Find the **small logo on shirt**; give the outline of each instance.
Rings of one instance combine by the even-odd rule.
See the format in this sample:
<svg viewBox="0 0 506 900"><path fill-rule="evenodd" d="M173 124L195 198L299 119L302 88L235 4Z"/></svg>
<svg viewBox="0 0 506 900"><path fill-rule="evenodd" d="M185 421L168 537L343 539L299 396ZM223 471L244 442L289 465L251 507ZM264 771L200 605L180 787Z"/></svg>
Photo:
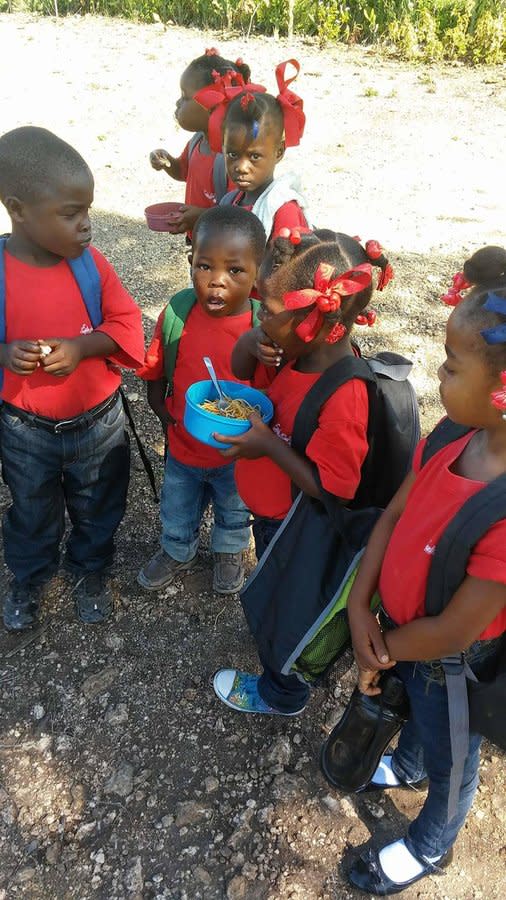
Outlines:
<svg viewBox="0 0 506 900"><path fill-rule="evenodd" d="M93 328L90 326L84 323L81 327L80 329L80 333L83 334L88 334L93 332Z"/></svg>
<svg viewBox="0 0 506 900"><path fill-rule="evenodd" d="M433 555L435 553L436 545L430 542L426 544L424 548L424 552L429 555Z"/></svg>
<svg viewBox="0 0 506 900"><path fill-rule="evenodd" d="M213 193L203 190L204 195L206 199L210 201L214 204L216 204L216 195Z"/></svg>

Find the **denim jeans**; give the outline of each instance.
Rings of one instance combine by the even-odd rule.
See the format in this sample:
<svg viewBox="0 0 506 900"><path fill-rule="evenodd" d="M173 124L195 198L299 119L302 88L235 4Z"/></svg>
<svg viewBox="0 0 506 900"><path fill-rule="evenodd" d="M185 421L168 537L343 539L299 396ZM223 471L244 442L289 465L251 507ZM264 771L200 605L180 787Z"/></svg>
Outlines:
<svg viewBox="0 0 506 900"><path fill-rule="evenodd" d="M214 513L214 523L211 539L211 550L217 553L238 553L248 547L250 538L250 516L236 489L233 463L213 468L203 468L185 465L174 458L168 449L166 457L164 480L161 495L160 509L162 528L161 546L167 554L179 562L187 562L195 556L198 550L200 521L207 506L211 500Z"/></svg>
<svg viewBox="0 0 506 900"><path fill-rule="evenodd" d="M423 663L399 662L394 669L405 684L411 706L410 717L400 734L398 746L393 755L392 768L403 781L417 781L428 775L429 786L426 800L418 816L409 826L406 841L408 848L419 858L434 858L444 855L453 845L471 807L478 782L479 756L481 735L469 734L469 745L460 792L457 813L451 821L447 821L451 760L447 691L441 666L436 662ZM475 642L466 653L466 659L477 676L499 652L499 640Z"/></svg>
<svg viewBox="0 0 506 900"><path fill-rule="evenodd" d="M113 562L114 544L113 537L124 515L129 478L129 439L126 433L121 397L103 417L86 430L74 430L53 434L38 426L26 424L3 406L0 418L3 478L10 490L12 504L3 518L4 557L7 565L18 583L42 584L51 578L58 569L61 541L65 530L65 506L73 526L66 547L65 566L80 575L109 568Z"/></svg>

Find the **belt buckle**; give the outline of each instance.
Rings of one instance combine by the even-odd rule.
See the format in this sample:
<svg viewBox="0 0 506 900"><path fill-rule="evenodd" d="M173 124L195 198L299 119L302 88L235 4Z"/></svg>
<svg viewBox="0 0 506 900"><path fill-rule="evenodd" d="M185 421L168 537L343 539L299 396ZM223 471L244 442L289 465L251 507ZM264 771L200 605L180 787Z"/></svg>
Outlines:
<svg viewBox="0 0 506 900"><path fill-rule="evenodd" d="M62 431L67 430L69 426L72 427L75 423L75 419L70 419L66 420L62 420L56 423L54 427L54 433L57 434Z"/></svg>

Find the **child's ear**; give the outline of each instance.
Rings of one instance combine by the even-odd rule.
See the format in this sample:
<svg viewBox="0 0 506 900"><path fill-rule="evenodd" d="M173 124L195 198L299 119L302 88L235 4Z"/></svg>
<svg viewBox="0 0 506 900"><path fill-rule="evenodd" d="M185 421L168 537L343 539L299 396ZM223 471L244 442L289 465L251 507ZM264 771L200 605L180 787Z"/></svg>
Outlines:
<svg viewBox="0 0 506 900"><path fill-rule="evenodd" d="M285 153L286 147L285 142L283 139L277 149L276 157L278 162L282 159Z"/></svg>
<svg viewBox="0 0 506 900"><path fill-rule="evenodd" d="M17 223L21 223L24 219L23 210L23 204L21 200L14 196L9 196L4 199L4 204L11 219Z"/></svg>

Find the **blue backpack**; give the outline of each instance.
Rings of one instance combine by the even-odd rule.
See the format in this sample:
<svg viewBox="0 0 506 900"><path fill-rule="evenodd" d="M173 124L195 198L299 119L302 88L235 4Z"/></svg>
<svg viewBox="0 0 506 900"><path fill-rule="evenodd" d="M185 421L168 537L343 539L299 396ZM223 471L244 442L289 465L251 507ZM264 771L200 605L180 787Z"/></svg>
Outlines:
<svg viewBox="0 0 506 900"><path fill-rule="evenodd" d="M81 293L84 304L94 329L103 322L101 303L101 282L98 270L92 255L86 248L79 258L66 260L73 274ZM6 337L6 291L4 253L8 236L1 236L0 241L0 343L5 343ZM0 392L3 386L3 368L0 367Z"/></svg>
<svg viewBox="0 0 506 900"><path fill-rule="evenodd" d="M102 289L100 275L90 250L85 249L79 258L66 260L76 281L93 328L97 328L103 321L101 301ZM153 492L155 501L159 501L153 469L150 461L147 457L137 432L125 394L120 387L120 393L125 413L133 434ZM4 252L8 234L0 237L0 343L5 343L6 335L6 294ZM0 366L0 392L3 386L3 368ZM3 402L0 396L0 404Z"/></svg>

